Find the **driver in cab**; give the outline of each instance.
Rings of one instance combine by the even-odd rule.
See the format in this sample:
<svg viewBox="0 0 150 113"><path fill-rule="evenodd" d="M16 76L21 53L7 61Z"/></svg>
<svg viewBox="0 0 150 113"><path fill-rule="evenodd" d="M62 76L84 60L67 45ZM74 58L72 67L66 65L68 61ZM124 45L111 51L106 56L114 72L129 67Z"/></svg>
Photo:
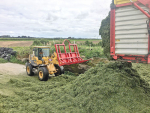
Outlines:
<svg viewBox="0 0 150 113"><path fill-rule="evenodd" d="M41 48L39 51L39 59L42 59L43 55L43 52Z"/></svg>

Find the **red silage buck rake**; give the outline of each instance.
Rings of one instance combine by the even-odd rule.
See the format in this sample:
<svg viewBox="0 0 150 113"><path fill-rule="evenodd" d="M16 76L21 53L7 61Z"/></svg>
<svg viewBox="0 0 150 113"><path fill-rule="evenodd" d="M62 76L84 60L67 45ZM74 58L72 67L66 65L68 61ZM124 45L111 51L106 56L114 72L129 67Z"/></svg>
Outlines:
<svg viewBox="0 0 150 113"><path fill-rule="evenodd" d="M66 39L65 39L62 44L55 44L55 47L56 51L59 64L59 66L69 65L73 64L82 63L90 60L92 59L84 60L80 57L80 55L78 49L77 44L72 44ZM68 43L69 51L68 53L66 50L66 48L64 43L66 40L69 44ZM61 45L64 49L65 53L62 53L60 49L60 47ZM71 48L72 46L74 51L71 50Z"/></svg>

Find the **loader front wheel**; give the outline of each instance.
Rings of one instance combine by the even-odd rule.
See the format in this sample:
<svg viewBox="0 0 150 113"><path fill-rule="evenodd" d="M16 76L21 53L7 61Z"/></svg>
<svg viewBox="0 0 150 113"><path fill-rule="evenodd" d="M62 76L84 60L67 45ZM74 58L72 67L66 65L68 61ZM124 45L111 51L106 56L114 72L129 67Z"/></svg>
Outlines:
<svg viewBox="0 0 150 113"><path fill-rule="evenodd" d="M49 77L49 75L48 71L46 67L40 67L38 73L38 77L40 81L47 81Z"/></svg>
<svg viewBox="0 0 150 113"><path fill-rule="evenodd" d="M60 76L58 75L64 74L64 70L63 66L55 65L56 70L57 68L57 73L56 71L55 76Z"/></svg>
<svg viewBox="0 0 150 113"><path fill-rule="evenodd" d="M26 68L27 75L32 76L34 75L34 72L32 70L33 68L31 64L29 63L27 63Z"/></svg>

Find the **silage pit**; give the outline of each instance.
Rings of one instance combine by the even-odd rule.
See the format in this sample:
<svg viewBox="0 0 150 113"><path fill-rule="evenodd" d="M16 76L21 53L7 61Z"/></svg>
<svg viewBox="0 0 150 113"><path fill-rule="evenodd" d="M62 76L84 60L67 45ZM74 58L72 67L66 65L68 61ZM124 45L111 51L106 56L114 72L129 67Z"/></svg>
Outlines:
<svg viewBox="0 0 150 113"><path fill-rule="evenodd" d="M11 110L11 112L17 112L22 111L26 112L30 109L30 112L46 112L50 111L55 112L85 112L89 113L94 112L94 113L99 112L137 112L141 111L146 112L149 110L150 100L149 86L139 75L135 69L133 69L131 63L111 62L106 64L104 63L100 63L95 66L91 68L83 74L80 74L80 76L61 75L58 77L54 77L46 82L42 82L34 79L36 77L30 77L32 78L27 77L22 80L11 79L7 84L18 90L14 92L17 96L12 98L10 97L4 97L0 95L0 102L2 101L4 106L6 106L1 109L7 111Z"/></svg>
<svg viewBox="0 0 150 113"><path fill-rule="evenodd" d="M91 68L96 66L97 64L101 62L102 63L106 64L109 63L108 59L104 58L100 58L94 57L96 58L92 58L90 61L79 64L65 65L64 68L66 74L71 74L72 75L73 74L77 76L80 76L78 75L83 74Z"/></svg>

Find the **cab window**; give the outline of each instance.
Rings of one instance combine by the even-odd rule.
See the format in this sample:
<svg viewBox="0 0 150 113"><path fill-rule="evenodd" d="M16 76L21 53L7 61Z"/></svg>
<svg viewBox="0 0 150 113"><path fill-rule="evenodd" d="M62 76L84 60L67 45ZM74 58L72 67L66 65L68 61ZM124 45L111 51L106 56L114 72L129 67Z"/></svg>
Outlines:
<svg viewBox="0 0 150 113"><path fill-rule="evenodd" d="M49 50L50 52L49 48L42 48L43 53L43 57L48 57L49 55Z"/></svg>
<svg viewBox="0 0 150 113"><path fill-rule="evenodd" d="M38 57L38 48L34 48L33 50L36 57Z"/></svg>

